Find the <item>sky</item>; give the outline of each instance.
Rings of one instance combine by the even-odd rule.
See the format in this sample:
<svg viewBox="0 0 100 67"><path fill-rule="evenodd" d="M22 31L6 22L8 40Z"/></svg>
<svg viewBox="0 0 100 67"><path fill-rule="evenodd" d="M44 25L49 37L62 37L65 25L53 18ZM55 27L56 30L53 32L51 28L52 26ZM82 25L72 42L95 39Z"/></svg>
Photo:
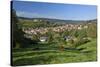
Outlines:
<svg viewBox="0 0 100 67"><path fill-rule="evenodd" d="M23 17L34 18L51 18L56 19L71 20L86 20L97 19L97 6L95 5L86 5L72 4L66 4L52 3L35 2L21 1L13 1L12 8L16 10L16 11L17 16Z"/></svg>

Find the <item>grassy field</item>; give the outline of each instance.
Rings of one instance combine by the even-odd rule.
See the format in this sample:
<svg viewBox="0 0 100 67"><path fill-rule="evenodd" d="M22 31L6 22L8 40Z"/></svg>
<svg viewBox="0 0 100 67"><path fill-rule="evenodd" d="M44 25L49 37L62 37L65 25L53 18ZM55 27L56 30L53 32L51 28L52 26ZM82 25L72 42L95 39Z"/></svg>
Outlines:
<svg viewBox="0 0 100 67"><path fill-rule="evenodd" d="M51 44L50 47L48 44L48 46L40 44L43 46L39 46L41 45L38 46L42 48L39 50L31 50L34 48L29 48L17 49L13 49L12 56L13 56L12 61L13 59L13 65L29 65L44 64L54 64L63 63L78 62L84 62L95 61L97 60L97 56L96 52L97 54L96 49L97 49L96 47L96 43L97 45L96 39L94 39L90 42L86 43L79 46L75 49L65 49L62 51L61 51L58 49L54 47L53 48ZM34 47L36 47L35 45Z"/></svg>

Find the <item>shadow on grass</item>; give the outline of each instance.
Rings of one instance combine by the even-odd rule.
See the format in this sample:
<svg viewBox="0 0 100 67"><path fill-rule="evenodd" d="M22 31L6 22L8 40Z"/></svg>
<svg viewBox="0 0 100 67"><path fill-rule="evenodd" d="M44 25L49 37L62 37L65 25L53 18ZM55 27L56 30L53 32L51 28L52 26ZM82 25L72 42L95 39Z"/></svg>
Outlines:
<svg viewBox="0 0 100 67"><path fill-rule="evenodd" d="M23 53L24 52L20 52L20 54L15 54L17 53L13 54L13 57L28 56L31 55L38 55L50 53L59 53L59 50L61 53L61 50L58 49L60 48L54 47L51 49L47 50L47 48L36 48L30 49L30 52L29 50L27 54L27 49L25 54L25 52ZM63 52L64 50L66 52L79 53L88 53L92 51L81 51L85 49L86 48L78 48L80 49L74 48L64 48Z"/></svg>
<svg viewBox="0 0 100 67"><path fill-rule="evenodd" d="M23 53L17 54L13 54L13 57L17 57L24 56L37 55L45 54L50 53L58 53L58 51L56 50L35 50L37 51L32 51L28 53L24 53L23 55Z"/></svg>
<svg viewBox="0 0 100 67"><path fill-rule="evenodd" d="M74 48L63 48L66 50L75 50L80 51L85 49L87 48L78 48L80 49Z"/></svg>
<svg viewBox="0 0 100 67"><path fill-rule="evenodd" d="M46 64L57 63L61 63L61 59L62 57L66 59L68 57L75 57L77 55L72 55L68 54L64 53L66 54L58 54L58 55L55 53L50 54L40 55L41 56L38 55L34 57L35 56L31 57L27 56L27 58L22 58L17 60L13 62L13 65L16 66L29 65L33 65L42 64ZM29 58L28 59L28 57L29 57ZM60 59L60 60L59 61L59 59Z"/></svg>
<svg viewBox="0 0 100 67"><path fill-rule="evenodd" d="M61 59L61 58L65 58L67 60L66 58L70 58L71 57L75 58L76 57L81 53L90 53L93 51L81 51L87 49L85 48L78 48L80 49L72 48L64 48L64 50L63 51L59 51L59 49L55 48L57 49L49 50L42 49L34 51L33 49L33 52L24 54L20 54L14 57L16 57L25 56L27 56L23 58L23 57L22 58L17 60L13 62L13 66L18 66L27 65L31 65L44 64L49 64L54 63L54 64L59 63L63 62L61 61L66 62L66 61ZM73 53L78 53L74 55Z"/></svg>

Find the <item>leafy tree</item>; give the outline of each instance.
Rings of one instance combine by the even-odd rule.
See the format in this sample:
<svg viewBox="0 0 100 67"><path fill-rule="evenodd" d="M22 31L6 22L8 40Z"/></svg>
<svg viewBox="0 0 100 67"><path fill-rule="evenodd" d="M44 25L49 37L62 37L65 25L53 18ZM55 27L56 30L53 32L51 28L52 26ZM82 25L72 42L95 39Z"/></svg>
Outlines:
<svg viewBox="0 0 100 67"><path fill-rule="evenodd" d="M83 29L79 31L78 34L78 38L83 39L81 38L87 37L87 34L86 29Z"/></svg>
<svg viewBox="0 0 100 67"><path fill-rule="evenodd" d="M97 36L97 24L95 23L91 23L93 24L90 24L88 29L87 30L87 36L94 38L98 37Z"/></svg>
<svg viewBox="0 0 100 67"><path fill-rule="evenodd" d="M72 30L70 34L71 36L78 37L79 36L78 31L79 30Z"/></svg>
<svg viewBox="0 0 100 67"><path fill-rule="evenodd" d="M46 34L47 38L48 36L48 41L49 43L53 42L53 35L54 37L53 32L50 28L49 30Z"/></svg>

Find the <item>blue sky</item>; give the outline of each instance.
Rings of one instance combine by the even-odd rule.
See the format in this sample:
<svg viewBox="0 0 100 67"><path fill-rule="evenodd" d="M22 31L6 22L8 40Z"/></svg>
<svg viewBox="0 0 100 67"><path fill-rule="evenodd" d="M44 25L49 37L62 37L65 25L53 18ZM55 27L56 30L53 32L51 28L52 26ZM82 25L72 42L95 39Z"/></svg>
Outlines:
<svg viewBox="0 0 100 67"><path fill-rule="evenodd" d="M69 4L64 4L50 3L36 2L31 2L25 1L27 2L23 1L13 1L13 9L15 9L17 14L17 16L25 17L34 18L53 18L58 19L73 20L85 20L96 19L97 17L97 7L94 5L83 5Z"/></svg>

